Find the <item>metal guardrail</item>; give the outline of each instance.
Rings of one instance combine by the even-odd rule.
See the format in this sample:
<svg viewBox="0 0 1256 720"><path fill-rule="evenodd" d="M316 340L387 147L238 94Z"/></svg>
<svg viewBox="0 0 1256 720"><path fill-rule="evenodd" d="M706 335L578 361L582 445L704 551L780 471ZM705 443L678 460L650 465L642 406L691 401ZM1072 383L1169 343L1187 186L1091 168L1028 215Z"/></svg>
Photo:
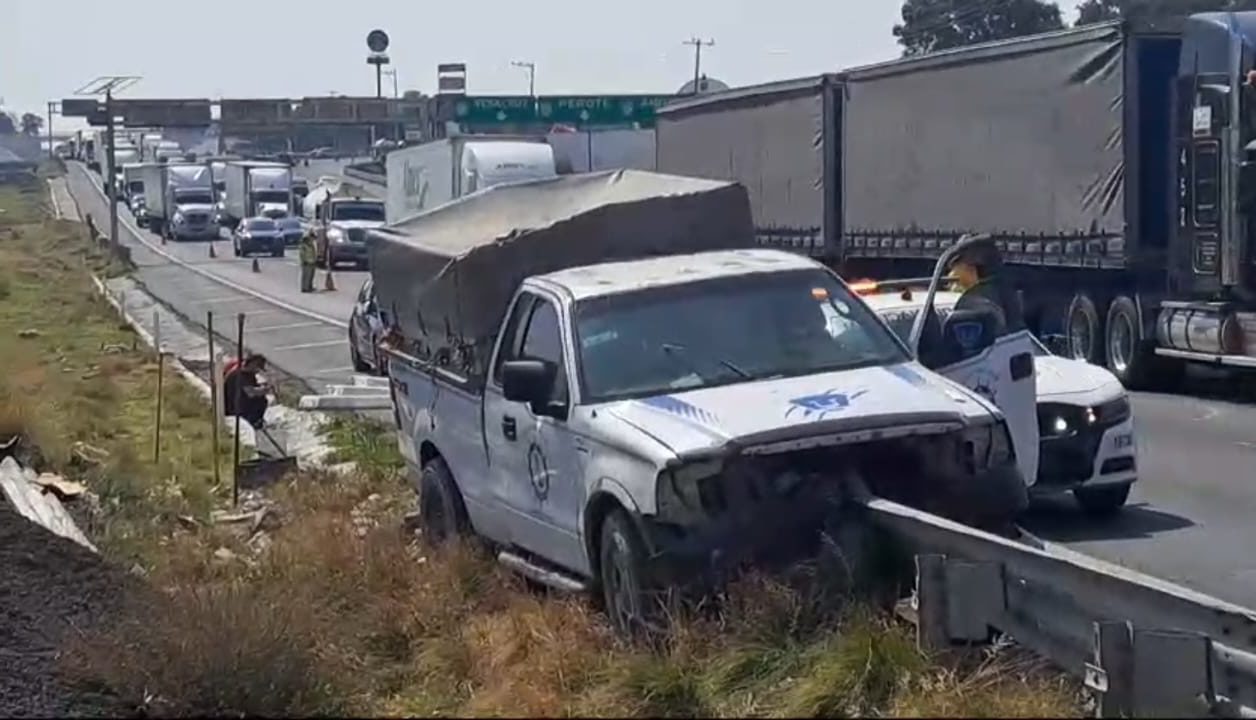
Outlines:
<svg viewBox="0 0 1256 720"><path fill-rule="evenodd" d="M989 641L992 629L1006 634L1080 678L1099 695L1099 717L1256 717L1256 612L1047 542L1037 549L886 500L866 497L860 501L874 523L908 545L916 554L916 594L914 600L919 640L923 648L938 649L956 643Z"/></svg>

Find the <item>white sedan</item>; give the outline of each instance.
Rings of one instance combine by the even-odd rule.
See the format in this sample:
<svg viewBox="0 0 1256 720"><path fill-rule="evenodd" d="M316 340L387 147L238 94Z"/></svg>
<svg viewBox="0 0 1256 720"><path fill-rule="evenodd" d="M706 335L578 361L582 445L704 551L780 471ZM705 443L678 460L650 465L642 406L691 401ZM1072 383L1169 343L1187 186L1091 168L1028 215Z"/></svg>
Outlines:
<svg viewBox="0 0 1256 720"><path fill-rule="evenodd" d="M1082 361L1056 356L1035 339L1035 358L1040 448L1039 473L1029 489L1032 498L1072 492L1083 509L1096 514L1113 513L1125 504L1137 475L1135 428L1128 396L1120 381L1106 369ZM889 289L872 283L855 283L851 285L902 339L906 340L928 290ZM954 308L960 293L939 291L935 297L935 308L943 318Z"/></svg>

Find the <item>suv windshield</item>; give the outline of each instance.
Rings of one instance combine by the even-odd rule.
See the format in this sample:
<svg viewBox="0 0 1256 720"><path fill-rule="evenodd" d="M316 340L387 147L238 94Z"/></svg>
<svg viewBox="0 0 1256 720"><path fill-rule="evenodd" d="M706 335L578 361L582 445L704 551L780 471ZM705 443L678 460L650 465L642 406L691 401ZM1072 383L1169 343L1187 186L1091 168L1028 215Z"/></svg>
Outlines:
<svg viewBox="0 0 1256 720"><path fill-rule="evenodd" d="M884 325L831 274L819 269L736 276L595 298L578 303L575 312L583 394L590 403L769 378L795 376L901 362L908 356Z"/></svg>

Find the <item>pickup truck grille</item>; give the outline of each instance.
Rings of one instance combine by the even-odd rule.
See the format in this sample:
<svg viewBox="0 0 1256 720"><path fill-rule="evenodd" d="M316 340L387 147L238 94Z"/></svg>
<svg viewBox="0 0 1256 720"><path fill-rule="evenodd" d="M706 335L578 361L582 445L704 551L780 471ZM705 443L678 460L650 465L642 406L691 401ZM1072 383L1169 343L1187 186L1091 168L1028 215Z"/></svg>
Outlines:
<svg viewBox="0 0 1256 720"><path fill-rule="evenodd" d="M366 230L363 228L356 228L349 228L346 233L347 241L354 243L366 243Z"/></svg>
<svg viewBox="0 0 1256 720"><path fill-rule="evenodd" d="M192 213L185 213L184 217L186 222L190 225L201 226L208 224L209 220L209 216L207 213L199 212L194 212Z"/></svg>

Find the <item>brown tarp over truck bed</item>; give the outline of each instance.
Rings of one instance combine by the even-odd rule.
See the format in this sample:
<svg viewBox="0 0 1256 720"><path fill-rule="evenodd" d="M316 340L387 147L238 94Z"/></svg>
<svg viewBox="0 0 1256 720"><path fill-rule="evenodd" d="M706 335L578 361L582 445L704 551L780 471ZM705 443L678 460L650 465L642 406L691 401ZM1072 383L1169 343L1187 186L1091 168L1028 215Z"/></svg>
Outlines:
<svg viewBox="0 0 1256 720"><path fill-rule="evenodd" d="M375 293L380 308L401 331L407 350L423 360L431 359L475 386L483 376L501 320L516 289L525 278L572 267L645 257L754 246L754 233L745 189L739 184L629 170L615 170L497 186L464 197L397 224L370 232L368 242Z"/></svg>

